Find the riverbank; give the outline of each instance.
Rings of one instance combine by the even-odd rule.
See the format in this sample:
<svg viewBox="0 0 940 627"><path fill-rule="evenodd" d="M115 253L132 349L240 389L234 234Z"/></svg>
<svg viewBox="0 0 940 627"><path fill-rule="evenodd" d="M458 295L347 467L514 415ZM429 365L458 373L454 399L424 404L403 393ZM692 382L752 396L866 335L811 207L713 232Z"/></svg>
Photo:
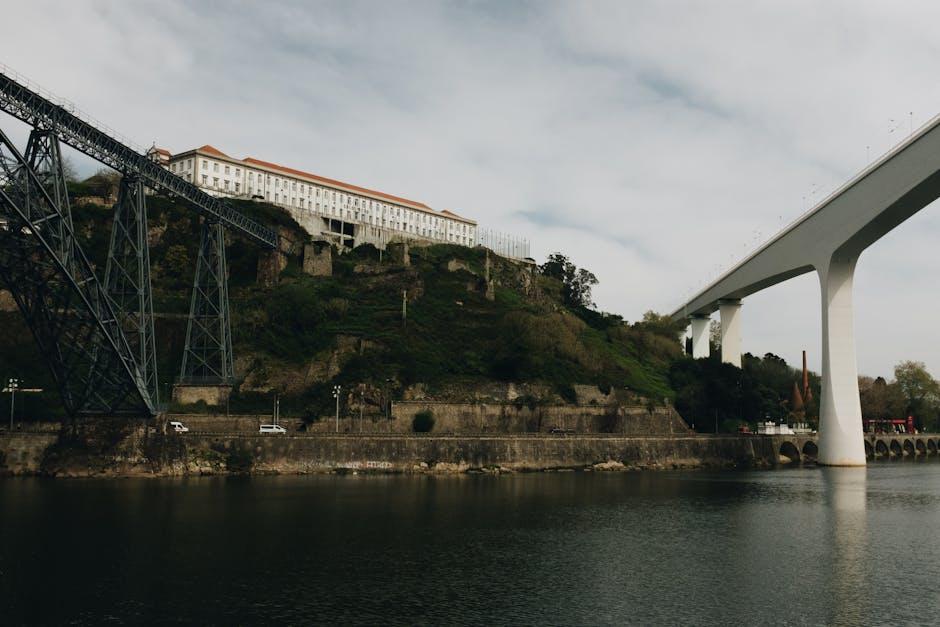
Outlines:
<svg viewBox="0 0 940 627"><path fill-rule="evenodd" d="M301 434L267 435L235 433L196 434L163 434L141 425L109 443L48 432L0 434L0 472L7 475L82 476L170 476L236 474L399 473L488 473L581 470L613 471L691 468L768 467L779 463L780 444L774 437L727 435L686 435L630 436L606 434L515 434L511 435L383 434Z"/></svg>

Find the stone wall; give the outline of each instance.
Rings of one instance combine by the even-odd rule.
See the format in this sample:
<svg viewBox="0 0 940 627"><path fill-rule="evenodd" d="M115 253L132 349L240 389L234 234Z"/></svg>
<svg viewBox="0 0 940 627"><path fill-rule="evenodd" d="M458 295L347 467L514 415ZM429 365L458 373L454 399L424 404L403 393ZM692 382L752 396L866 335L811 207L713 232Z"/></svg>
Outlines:
<svg viewBox="0 0 940 627"><path fill-rule="evenodd" d="M313 276L332 276L332 248L327 242L316 242L304 245L303 254L302 269L304 273Z"/></svg>
<svg viewBox="0 0 940 627"><path fill-rule="evenodd" d="M193 385L177 384L173 386L172 395L173 402L183 405L188 405L203 402L210 406L224 406L228 400L232 390L232 386L222 385Z"/></svg>
<svg viewBox="0 0 940 627"><path fill-rule="evenodd" d="M542 433L557 429L582 433L614 433L630 435L685 434L690 432L688 426L671 407L650 409L635 406L563 405L549 406L506 403L452 403L428 401L403 401L392 403L390 421L375 421L380 432L406 433L412 431L412 422L416 413L429 410L434 418L434 433L474 434L487 433ZM314 430L319 429L324 421L320 421Z"/></svg>
<svg viewBox="0 0 940 627"><path fill-rule="evenodd" d="M58 440L58 433L43 432L27 433L15 433L0 433L0 474L34 474L39 472L46 449Z"/></svg>
<svg viewBox="0 0 940 627"><path fill-rule="evenodd" d="M771 438L730 436L625 437L619 436L489 436L474 438L447 436L379 436L363 437L341 436L233 436L184 436L187 460L179 467L190 473L226 472L226 460L247 453L253 460L252 471L262 473L316 473L341 471L412 472L523 471L588 468L601 470L747 466L769 466L777 462L776 449Z"/></svg>

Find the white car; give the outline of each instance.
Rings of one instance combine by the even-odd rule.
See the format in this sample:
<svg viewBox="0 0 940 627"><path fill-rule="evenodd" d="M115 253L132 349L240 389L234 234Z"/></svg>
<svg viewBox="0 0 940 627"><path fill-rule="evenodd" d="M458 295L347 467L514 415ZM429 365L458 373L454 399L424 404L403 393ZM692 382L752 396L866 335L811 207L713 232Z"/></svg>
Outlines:
<svg viewBox="0 0 940 627"><path fill-rule="evenodd" d="M169 426L174 432L179 433L185 433L189 432L189 428L182 423L178 421L170 421Z"/></svg>
<svg viewBox="0 0 940 627"><path fill-rule="evenodd" d="M268 433L273 434L286 434L287 430L283 427L279 425L269 424L262 424L259 429L259 433L264 434Z"/></svg>

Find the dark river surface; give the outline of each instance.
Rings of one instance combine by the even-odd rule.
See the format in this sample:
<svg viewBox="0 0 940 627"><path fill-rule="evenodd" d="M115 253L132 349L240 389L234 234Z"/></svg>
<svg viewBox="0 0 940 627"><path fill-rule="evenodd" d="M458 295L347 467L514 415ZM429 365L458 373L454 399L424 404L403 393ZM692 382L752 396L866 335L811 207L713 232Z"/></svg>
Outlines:
<svg viewBox="0 0 940 627"><path fill-rule="evenodd" d="M867 469L798 469L746 472L577 473L431 477L323 476L114 480L0 479L0 624L40 623L343 624L713 624L717 625L938 624L940 617L940 463L875 463Z"/></svg>

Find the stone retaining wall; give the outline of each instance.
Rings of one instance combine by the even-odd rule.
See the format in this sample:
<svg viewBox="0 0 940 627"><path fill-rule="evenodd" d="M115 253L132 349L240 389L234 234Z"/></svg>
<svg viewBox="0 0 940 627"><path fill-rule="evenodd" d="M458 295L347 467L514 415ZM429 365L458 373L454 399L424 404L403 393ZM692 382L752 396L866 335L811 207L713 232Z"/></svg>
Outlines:
<svg viewBox="0 0 940 627"><path fill-rule="evenodd" d="M457 403L426 401L400 401L391 403L391 419L366 415L361 422L356 415L341 417L339 428L340 433L412 433L414 415L423 411L430 411L434 419L433 434L509 434L546 433L555 428L582 434L595 433L633 435L690 434L691 430L672 407L649 410L645 407L631 406L569 405L547 406L537 405L532 407L510 403ZM332 433L336 431L335 419L325 417L305 427L308 433Z"/></svg>
<svg viewBox="0 0 940 627"><path fill-rule="evenodd" d="M248 455L253 460L252 471L279 473L317 473L341 471L422 472L463 472L475 470L527 471L590 468L607 470L622 469L752 466L768 466L777 463L777 451L771 438L728 436L635 437L607 436L485 436L473 438L453 436L332 436L197 436L185 436L186 458L179 466L181 472L204 473L225 472L227 460Z"/></svg>

